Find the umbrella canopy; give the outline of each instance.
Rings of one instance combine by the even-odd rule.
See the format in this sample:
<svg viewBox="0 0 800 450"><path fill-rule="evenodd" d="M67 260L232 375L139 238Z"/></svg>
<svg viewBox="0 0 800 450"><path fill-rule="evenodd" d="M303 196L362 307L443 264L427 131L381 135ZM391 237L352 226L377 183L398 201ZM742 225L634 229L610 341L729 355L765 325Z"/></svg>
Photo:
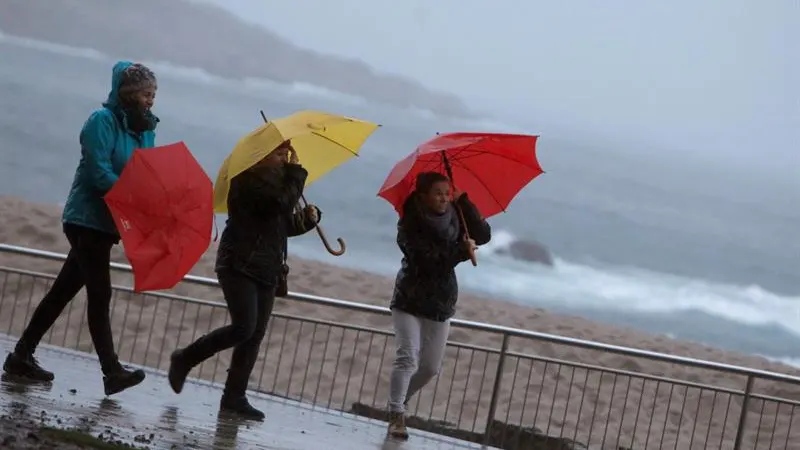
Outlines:
<svg viewBox="0 0 800 450"><path fill-rule="evenodd" d="M357 155L364 142L379 126L378 124L319 111L305 110L285 117L269 121L242 138L222 164L214 188L214 212L227 213L227 199L231 179L253 166L269 154L283 142L290 140L302 165L309 173L306 182L307 186L339 165Z"/></svg>
<svg viewBox="0 0 800 450"><path fill-rule="evenodd" d="M391 203L397 212L402 215L404 202L415 188L416 177L420 172L435 171L446 175L461 191L466 192L483 216L487 218L504 211L522 188L543 172L536 157L536 143L539 136L495 133L470 133L463 132L439 135L421 145L413 152L396 164L377 194Z"/></svg>
<svg viewBox="0 0 800 450"><path fill-rule="evenodd" d="M104 197L118 228L124 247L125 253L133 268L135 288L137 292L172 288L191 270L209 246L213 222L212 199L213 191L211 181L183 142L165 146L135 150L117 182Z"/></svg>

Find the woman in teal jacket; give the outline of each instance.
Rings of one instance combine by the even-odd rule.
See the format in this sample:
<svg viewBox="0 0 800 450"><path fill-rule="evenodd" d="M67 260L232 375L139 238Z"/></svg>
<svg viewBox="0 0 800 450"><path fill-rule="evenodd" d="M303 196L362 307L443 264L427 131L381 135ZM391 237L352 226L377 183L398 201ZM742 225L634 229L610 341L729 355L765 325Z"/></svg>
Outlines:
<svg viewBox="0 0 800 450"><path fill-rule="evenodd" d="M120 239L115 224L103 198L117 180L135 148L153 148L158 118L150 111L154 102L157 85L153 72L145 66L121 60L112 69L112 87L106 102L89 116L80 133L81 156L63 212L63 229L71 247L67 259L51 288L41 301L12 353L8 355L3 367L6 373L36 381L52 381L55 375L41 367L33 356L40 341L67 305L82 288L86 287L88 324L93 343L100 361L106 395L112 395L142 382L146 375L140 370L129 370L122 366L116 354L110 325L109 310L112 293L110 277L110 250Z"/></svg>

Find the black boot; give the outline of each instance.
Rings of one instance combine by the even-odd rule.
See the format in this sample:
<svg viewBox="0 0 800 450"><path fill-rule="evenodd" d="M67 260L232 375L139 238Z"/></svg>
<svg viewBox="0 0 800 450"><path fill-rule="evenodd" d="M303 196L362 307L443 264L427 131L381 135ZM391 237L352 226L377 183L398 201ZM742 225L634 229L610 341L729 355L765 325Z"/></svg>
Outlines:
<svg viewBox="0 0 800 450"><path fill-rule="evenodd" d="M265 414L251 405L246 396L233 397L227 395L223 395L220 405L220 411L222 412L235 414L244 418L260 421L264 421Z"/></svg>
<svg viewBox="0 0 800 450"><path fill-rule="evenodd" d="M54 378L54 374L46 369L42 368L32 354L26 354L19 351L15 351L8 354L3 366L4 372L9 375L22 378L33 381L44 382L51 382Z"/></svg>
<svg viewBox="0 0 800 450"><path fill-rule="evenodd" d="M181 350L175 350L171 356L171 361L168 373L168 380L172 389L176 393L180 393L182 390L191 367L183 358L183 354Z"/></svg>
<svg viewBox="0 0 800 450"><path fill-rule="evenodd" d="M105 393L107 396L115 394L141 383L145 378L145 373L142 369L130 370L120 366L119 368L108 374L103 377L104 387Z"/></svg>

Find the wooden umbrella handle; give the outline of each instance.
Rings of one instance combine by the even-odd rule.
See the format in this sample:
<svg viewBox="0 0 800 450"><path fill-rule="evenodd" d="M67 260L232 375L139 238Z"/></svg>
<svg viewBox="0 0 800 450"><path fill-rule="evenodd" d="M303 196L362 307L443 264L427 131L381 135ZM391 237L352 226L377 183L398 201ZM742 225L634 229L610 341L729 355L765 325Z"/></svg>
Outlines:
<svg viewBox="0 0 800 450"><path fill-rule="evenodd" d="M337 250L333 249L328 241L326 236L322 228L318 225L316 225L316 229L319 236L324 246L329 253L335 256L340 256L344 254L346 250L346 244L343 238L339 237L335 240L338 242L340 248Z"/></svg>
<svg viewBox="0 0 800 450"><path fill-rule="evenodd" d="M475 254L474 249L470 249L469 252L470 260L473 266L477 267L477 259Z"/></svg>
<svg viewBox="0 0 800 450"><path fill-rule="evenodd" d="M328 240L326 235L324 231L319 224L315 224L315 228L324 246L329 253L335 256L340 256L344 254L346 250L346 244L344 240L340 237L336 239L339 245L339 250L333 249ZM308 206L308 203L302 194L301 197L304 207Z"/></svg>
<svg viewBox="0 0 800 450"><path fill-rule="evenodd" d="M445 153L442 151L442 160L447 176L449 179L452 191L455 191L455 187L452 170L450 163ZM453 202L453 206L455 207L459 214L460 221L465 231L465 239L469 239L469 229L466 222L463 212L460 207L456 204L454 198ZM473 266L477 266L477 259L475 254L474 249L469 249L468 253Z"/></svg>
<svg viewBox="0 0 800 450"><path fill-rule="evenodd" d="M459 214L460 221L465 231L465 240L470 239L469 232L466 221L461 208L454 204L455 207ZM470 248L468 252L469 253L470 261L475 268L477 265L477 259L474 250Z"/></svg>

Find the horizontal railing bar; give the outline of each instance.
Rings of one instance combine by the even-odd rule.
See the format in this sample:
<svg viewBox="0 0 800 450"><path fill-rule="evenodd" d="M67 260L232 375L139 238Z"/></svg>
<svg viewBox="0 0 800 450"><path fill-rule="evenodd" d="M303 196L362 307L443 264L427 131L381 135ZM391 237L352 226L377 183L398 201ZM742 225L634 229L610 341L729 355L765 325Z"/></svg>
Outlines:
<svg viewBox="0 0 800 450"><path fill-rule="evenodd" d="M385 336L393 336L394 332L387 330L378 328L355 325L340 322L336 322L323 319L318 319L277 312L279 313L273 313L273 317L279 317L288 320L299 322L316 324L356 331L367 332ZM467 350L478 351L490 354L499 354L501 350L494 348L458 342L447 340L447 346L455 348L459 348Z"/></svg>
<svg viewBox="0 0 800 450"><path fill-rule="evenodd" d="M800 406L800 401L792 400L785 398L778 397L760 394L753 393L750 395L751 399L758 399L764 401L772 402L792 406Z"/></svg>
<svg viewBox="0 0 800 450"><path fill-rule="evenodd" d="M112 284L112 289L132 294L153 297L158 297L170 300L179 301L206 306L214 307L227 308L226 303L205 300L184 296L174 294L149 291L137 293L132 287ZM56 275L49 274L41 272L0 266L0 271L9 273L51 280L56 280Z"/></svg>
<svg viewBox="0 0 800 450"><path fill-rule="evenodd" d="M349 330L367 332L388 336L392 336L394 333L384 329L349 324L341 322L336 322L328 320L305 317L284 313L273 313L272 316L282 318L288 321L310 323L332 327L341 328Z"/></svg>
<svg viewBox="0 0 800 450"><path fill-rule="evenodd" d="M477 351L495 355L502 353L499 348L495 348L484 346L453 341L448 340L446 345L466 350Z"/></svg>
<svg viewBox="0 0 800 450"><path fill-rule="evenodd" d="M686 387L690 387L735 395L743 395L744 391L706 384L699 383L672 378L621 369L617 369L583 363L548 357L542 357L510 351L506 353L507 357L513 357L533 361L550 363L575 369L585 369L583 370L626 376L632 378L644 379L648 381L657 381Z"/></svg>
<svg viewBox="0 0 800 450"><path fill-rule="evenodd" d="M800 384L800 377L733 365L633 348L526 330L459 319L452 319L451 325L488 332L503 334L593 350L689 366L696 367L796 384ZM290 292L288 298L299 301L328 306L387 315L392 314L388 308L314 295ZM59 253L0 243L0 251L10 253L59 261L65 261L66 255ZM216 279L191 275L186 275L183 281L214 287L219 286ZM132 271L131 265L113 262L111 268L128 272Z"/></svg>

